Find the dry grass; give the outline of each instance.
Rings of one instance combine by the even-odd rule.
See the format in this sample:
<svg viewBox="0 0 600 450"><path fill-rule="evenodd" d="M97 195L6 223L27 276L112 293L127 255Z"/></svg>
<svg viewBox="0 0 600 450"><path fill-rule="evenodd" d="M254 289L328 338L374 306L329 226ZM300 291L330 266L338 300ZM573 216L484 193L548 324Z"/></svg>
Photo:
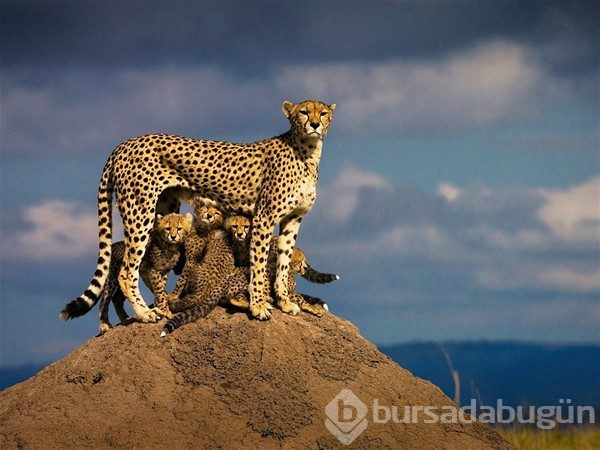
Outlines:
<svg viewBox="0 0 600 450"><path fill-rule="evenodd" d="M600 449L600 427L569 428L546 430L542 430L526 427L518 427L516 428L500 428L498 430L503 436L506 439L519 450L564 450L568 449L587 450L591 450Z"/></svg>

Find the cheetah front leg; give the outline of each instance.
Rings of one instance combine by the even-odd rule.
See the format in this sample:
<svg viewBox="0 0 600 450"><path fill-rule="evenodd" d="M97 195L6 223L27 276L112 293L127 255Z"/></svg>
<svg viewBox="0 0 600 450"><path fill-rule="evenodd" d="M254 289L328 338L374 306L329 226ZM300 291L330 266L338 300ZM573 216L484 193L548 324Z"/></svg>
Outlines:
<svg viewBox="0 0 600 450"><path fill-rule="evenodd" d="M270 319L272 308L268 292L270 291L269 280L266 273L267 258L269 249L273 226L273 222L256 214L253 221L253 227L250 245L251 276L248 288L250 296L250 302L249 309L252 316L262 320Z"/></svg>
<svg viewBox="0 0 600 450"><path fill-rule="evenodd" d="M117 288L117 280L113 277L109 276L103 291L101 294L101 299L99 307L99 328L100 334L106 333L112 326L109 320L109 305Z"/></svg>
<svg viewBox="0 0 600 450"><path fill-rule="evenodd" d="M173 317L168 308L167 299L166 286L168 278L168 273L165 274L158 270L150 268L147 274L147 283L154 295L154 306L153 311L163 317L169 318Z"/></svg>
<svg viewBox="0 0 600 450"><path fill-rule="evenodd" d="M300 307L295 303L290 300L290 295L288 288L289 267L292 253L298 233L302 217L298 216L293 216L281 223L280 235L277 239L278 249L277 266L274 290L278 301L277 305L283 311L289 314L295 315L300 312Z"/></svg>
<svg viewBox="0 0 600 450"><path fill-rule="evenodd" d="M167 310L171 303L176 301L183 293L187 285L188 280L193 276L193 272L191 268L198 259L201 258L202 253L206 245L206 239L201 237L196 234L191 234L186 240L184 244L185 258L186 262L177 280L174 288L171 293L165 293L164 298L167 304Z"/></svg>

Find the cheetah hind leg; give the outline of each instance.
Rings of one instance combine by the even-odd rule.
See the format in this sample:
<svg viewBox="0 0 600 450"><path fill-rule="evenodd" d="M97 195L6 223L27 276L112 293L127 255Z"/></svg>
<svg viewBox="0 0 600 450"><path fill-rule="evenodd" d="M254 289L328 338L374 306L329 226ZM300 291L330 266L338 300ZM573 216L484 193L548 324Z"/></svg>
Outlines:
<svg viewBox="0 0 600 450"><path fill-rule="evenodd" d="M325 311L325 309L321 307L311 304L305 300L303 296L299 294L293 294L293 302L297 304L301 310L309 313L314 315L318 317L322 317Z"/></svg>
<svg viewBox="0 0 600 450"><path fill-rule="evenodd" d="M136 243L132 255L125 254L124 261L118 276L119 286L121 290L130 302L134 316L137 321L145 323L152 322L157 322L160 318L156 311L150 309L144 301L139 291L138 280L134 277L134 273L139 273L139 268L141 260L141 255L135 255ZM130 258L134 259L135 262L131 263Z"/></svg>
<svg viewBox="0 0 600 450"><path fill-rule="evenodd" d="M112 300L114 308L119 319L121 324L127 323L130 319L129 315L124 308L124 303L126 298L118 288L113 296L113 300Z"/></svg>

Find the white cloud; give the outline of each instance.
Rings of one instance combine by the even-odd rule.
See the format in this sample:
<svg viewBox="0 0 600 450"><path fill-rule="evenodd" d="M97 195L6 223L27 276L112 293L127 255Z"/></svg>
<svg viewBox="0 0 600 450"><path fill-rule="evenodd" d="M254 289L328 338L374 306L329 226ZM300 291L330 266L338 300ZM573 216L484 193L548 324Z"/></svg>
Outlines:
<svg viewBox="0 0 600 450"><path fill-rule="evenodd" d="M573 267L566 261L547 262L538 260L530 262L513 258L508 265L499 264L495 266L489 265L476 271L476 280L479 285L488 289L499 291L522 289L532 289L555 290L574 293L597 293L600 289L600 267L589 267L578 265Z"/></svg>
<svg viewBox="0 0 600 450"><path fill-rule="evenodd" d="M595 177L580 185L563 190L542 191L547 203L537 212L539 219L551 230L554 235L567 242L589 245L599 244L600 236L600 177Z"/></svg>
<svg viewBox="0 0 600 450"><path fill-rule="evenodd" d="M90 69L80 69L59 77L54 83L31 87L27 78L11 73L3 74L2 111L2 139L4 147L11 151L47 151L50 143L63 152L87 152L100 147L109 151L124 139L149 132L166 132L181 133L218 131L229 128L236 132L246 132L255 124L263 125L277 118L283 132L286 122L278 108L269 102L270 83L265 80L236 80L227 72L216 66L185 68L163 67L133 70L129 69L102 74ZM268 114L257 115L257 108L265 108L265 104L269 105ZM235 121L235 128L226 126ZM202 136L216 139L221 136Z"/></svg>
<svg viewBox="0 0 600 450"><path fill-rule="evenodd" d="M450 184L440 185L435 193L409 193L393 187L377 174L365 174L346 167L331 184L322 188L326 195L319 202L314 214L318 214L319 230L332 229L312 238L320 241L309 249L312 254L331 259L327 265L341 265L355 271L359 266L363 277L370 273L378 279L384 278L381 287L395 284L394 270L401 270L402 264L419 264L421 275L434 284L445 278L441 271L454 273L467 290L504 291L558 292L580 294L597 293L600 289L600 247L598 178L593 179L567 189L549 192L541 189L527 189L496 191L485 186L470 186L462 189ZM360 186L374 188L369 196L360 196ZM382 266L388 267L391 272L388 278L381 274ZM351 188L352 180L357 180L356 188ZM373 221L371 215L375 212L379 219Z"/></svg>
<svg viewBox="0 0 600 450"><path fill-rule="evenodd" d="M423 132L449 133L507 122L535 116L549 97L568 98L575 91L550 73L532 57L527 47L506 41L491 41L446 57L426 62L399 60L311 65L280 65L261 77L241 79L218 65L194 67L158 67L118 70L102 73L89 69L78 69L65 74L49 74L53 81L39 80L33 86L30 75L17 72L3 72L2 105L2 141L6 151L47 151L49 142L54 145L53 151L81 152L103 147L108 151L122 140L145 132L162 131L191 134L208 138L236 138L232 133L251 134L258 139L285 130L287 124L278 110L283 99L299 100L308 97L337 102L336 127L348 133L363 135Z"/></svg>
<svg viewBox="0 0 600 450"><path fill-rule="evenodd" d="M437 190L438 194L445 198L448 202L452 202L458 199L461 194L461 190L457 187L449 183L439 183Z"/></svg>
<svg viewBox="0 0 600 450"><path fill-rule="evenodd" d="M97 213L76 203L60 200L50 200L40 204L25 207L22 212L22 217L27 224L25 229L5 230L2 242L2 253L5 258L33 261L52 261L71 260L92 255L97 252L98 242ZM118 224L114 227L113 236L118 240L122 234L122 227Z"/></svg>
<svg viewBox="0 0 600 450"><path fill-rule="evenodd" d="M544 270L538 272L536 279L541 285L554 287L558 289L573 290L577 292L600 292L600 266L586 270L579 270L565 265Z"/></svg>
<svg viewBox="0 0 600 450"><path fill-rule="evenodd" d="M387 190L391 189L391 184L381 176L373 172L364 171L354 166L347 164L340 171L336 178L329 186L325 186L319 189L318 193L319 199L319 204L330 205L327 209L321 210L321 214L324 218L337 222L344 222L351 218L358 205L361 191L366 189L383 190Z"/></svg>
<svg viewBox="0 0 600 450"><path fill-rule="evenodd" d="M284 68L278 76L277 83L281 90L298 90L313 92L318 96L328 96L344 107L337 113L343 118L345 127L359 133L369 132L372 128L389 132L422 130L446 132L517 120L524 117L534 117L542 103L550 96L563 96L569 92L565 84L552 76L533 58L527 47L506 41L491 41L438 61L427 62L397 61L347 64L343 63L315 66L297 66Z"/></svg>

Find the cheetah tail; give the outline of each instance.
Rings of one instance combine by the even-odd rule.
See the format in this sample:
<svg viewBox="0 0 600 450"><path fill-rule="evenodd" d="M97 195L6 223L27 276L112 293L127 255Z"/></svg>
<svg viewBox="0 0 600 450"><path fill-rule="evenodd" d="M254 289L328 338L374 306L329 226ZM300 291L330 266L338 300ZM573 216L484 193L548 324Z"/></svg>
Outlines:
<svg viewBox="0 0 600 450"><path fill-rule="evenodd" d="M176 329L184 325L195 321L200 318L207 316L216 306L222 296L222 292L219 289L217 292L213 292L206 300L204 303L195 306L189 309L179 312L171 319L167 323L164 327L160 335L161 338L171 333Z"/></svg>
<svg viewBox="0 0 600 450"><path fill-rule="evenodd" d="M327 304L320 298L311 296L307 294L302 294L301 292L300 296L301 295L305 302L306 302L312 305L317 305L328 311L329 311L329 308Z"/></svg>
<svg viewBox="0 0 600 450"><path fill-rule="evenodd" d="M111 234L112 226L112 197L113 193L112 170L112 158L109 158L102 172L101 178L98 191L98 217L99 239L99 253L96 270L92 279L88 287L83 294L66 305L64 309L59 313L59 318L64 321L73 318L81 316L85 314L92 309L97 302L102 292L108 276L112 250L112 238Z"/></svg>
<svg viewBox="0 0 600 450"><path fill-rule="evenodd" d="M336 274L322 273L315 270L311 267L309 265L301 275L305 279L311 282L319 284L329 283L340 279L339 275Z"/></svg>

